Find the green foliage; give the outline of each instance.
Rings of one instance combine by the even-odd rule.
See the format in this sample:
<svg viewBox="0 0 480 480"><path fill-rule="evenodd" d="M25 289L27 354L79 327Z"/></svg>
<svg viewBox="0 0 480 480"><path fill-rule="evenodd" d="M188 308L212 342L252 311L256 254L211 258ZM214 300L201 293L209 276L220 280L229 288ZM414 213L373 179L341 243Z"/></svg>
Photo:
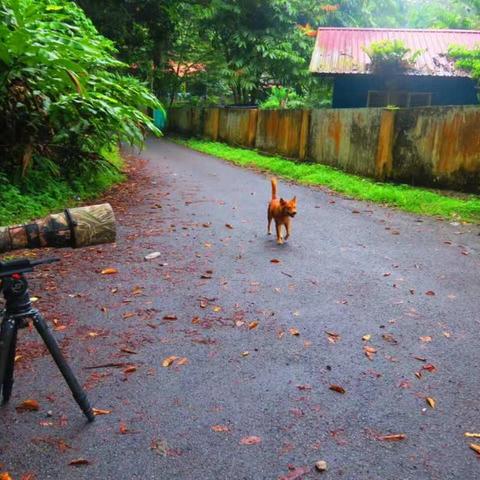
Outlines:
<svg viewBox="0 0 480 480"><path fill-rule="evenodd" d="M456 66L461 69L471 73L474 78L480 80L480 46L476 48L472 49L467 49L461 46L451 46L449 49L449 56L456 60Z"/></svg>
<svg viewBox="0 0 480 480"><path fill-rule="evenodd" d="M371 61L370 68L374 73L395 73L404 71L412 68L418 58L422 53L420 49L412 53L410 49L406 46L404 42L400 40L381 40L383 41L373 42L369 46L362 48L369 57Z"/></svg>
<svg viewBox="0 0 480 480"><path fill-rule="evenodd" d="M331 86L318 82L312 82L306 92L302 96L292 89L281 87L272 87L270 94L265 101L260 103L259 108L264 109L300 109L327 108L331 106L331 97L332 91Z"/></svg>
<svg viewBox="0 0 480 480"><path fill-rule="evenodd" d="M121 74L126 65L114 58L116 51L111 41L99 35L92 23L76 5L66 0L3 0L0 7L0 115L1 149L0 170L17 180L33 167L48 167L50 174L71 177L85 174L104 163L101 153L104 149L110 149L121 141L141 145L145 129L160 134L149 118L141 111L147 108L162 108L155 97L135 79Z"/></svg>
<svg viewBox="0 0 480 480"><path fill-rule="evenodd" d="M74 181L69 182L57 176L52 176L47 163L43 162L17 185L11 184L4 175L0 173L0 225L10 225L42 217L54 211L62 211L65 207L77 205L81 200L85 201L95 198L112 185L123 180L125 176L120 172L123 162L117 150L113 150L109 152L104 152L103 155L108 164L104 164L98 169L78 175ZM109 169L107 165L114 165Z"/></svg>
<svg viewBox="0 0 480 480"><path fill-rule="evenodd" d="M336 191L351 197L396 207L409 212L450 219L454 218L472 222L480 223L480 197L473 195L469 197L457 198L440 194L430 190L404 185L397 185L377 182L373 180L342 172L331 167L319 164L299 163L276 156L266 156L251 150L233 147L220 143L196 139L176 140L176 141L193 149L225 159L238 165L258 168L306 185L324 185Z"/></svg>

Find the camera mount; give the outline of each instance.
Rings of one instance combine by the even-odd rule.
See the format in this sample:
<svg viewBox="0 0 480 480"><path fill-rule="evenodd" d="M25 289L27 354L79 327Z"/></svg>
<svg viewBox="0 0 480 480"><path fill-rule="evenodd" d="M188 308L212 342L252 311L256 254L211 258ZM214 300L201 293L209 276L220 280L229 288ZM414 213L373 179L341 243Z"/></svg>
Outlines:
<svg viewBox="0 0 480 480"><path fill-rule="evenodd" d="M45 320L37 309L33 308L29 292L27 279L24 274L34 271L35 266L56 262L59 258L49 258L45 259L32 261L27 259L16 260L8 262L0 262L0 291L5 299L5 307L0 313L1 318L0 333L0 391L2 395L4 405L10 400L13 384L15 355L18 330L27 326L30 319L41 337L63 376L71 391L75 400L82 410L90 423L95 417L86 395L66 361Z"/></svg>

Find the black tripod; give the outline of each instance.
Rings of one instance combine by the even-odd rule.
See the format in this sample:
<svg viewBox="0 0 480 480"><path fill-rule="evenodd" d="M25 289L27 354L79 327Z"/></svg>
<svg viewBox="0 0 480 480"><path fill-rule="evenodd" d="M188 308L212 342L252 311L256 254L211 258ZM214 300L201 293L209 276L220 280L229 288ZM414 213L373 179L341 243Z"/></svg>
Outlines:
<svg viewBox="0 0 480 480"><path fill-rule="evenodd" d="M93 421L95 417L86 395L66 361L46 322L37 309L33 308L28 290L28 284L24 273L32 272L35 266L42 264L50 263L60 260L55 258L32 261L23 259L9 262L0 262L0 289L5 299L5 305L4 310L0 312L2 315L0 333L0 389L3 399L3 405L8 402L12 391L13 383L15 355L18 329L26 327L30 318L34 325L40 335L66 381L76 401L89 421Z"/></svg>

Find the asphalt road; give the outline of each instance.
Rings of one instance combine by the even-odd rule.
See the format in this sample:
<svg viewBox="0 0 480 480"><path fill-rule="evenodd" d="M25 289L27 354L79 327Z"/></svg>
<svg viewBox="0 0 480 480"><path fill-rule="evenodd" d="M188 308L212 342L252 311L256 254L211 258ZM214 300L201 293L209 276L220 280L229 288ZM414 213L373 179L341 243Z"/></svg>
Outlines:
<svg viewBox="0 0 480 480"><path fill-rule="evenodd" d="M31 287L63 348L95 407L112 411L87 424L33 330L21 333L16 385L11 403L0 411L0 471L9 471L13 479L27 479L284 480L327 478L353 480L472 480L480 478L480 456L468 447L477 440L463 437L465 432L480 432L479 397L479 251L478 228L415 216L351 200L323 191L280 182L280 195L298 197L298 211L290 241L280 247L266 233L266 205L271 192L267 176L236 167L165 141L152 140L141 156L146 162L133 168L131 181L106 196L115 208L120 226L118 244L73 251L58 251L63 263L38 269ZM24 399L38 400L40 411L18 413L15 408ZM328 472L318 474L313 466L318 459L328 462ZM68 464L79 457L89 462L81 467ZM178 357L168 368L161 365L168 356ZM144 261L145 254L161 252L157 259ZM391 434L404 434L404 440L387 441ZM104 268L117 268L117 274L101 275ZM346 389L344 394L329 389L333 383ZM435 409L427 404L427 396L435 401ZM114 362L118 367L101 367Z"/></svg>

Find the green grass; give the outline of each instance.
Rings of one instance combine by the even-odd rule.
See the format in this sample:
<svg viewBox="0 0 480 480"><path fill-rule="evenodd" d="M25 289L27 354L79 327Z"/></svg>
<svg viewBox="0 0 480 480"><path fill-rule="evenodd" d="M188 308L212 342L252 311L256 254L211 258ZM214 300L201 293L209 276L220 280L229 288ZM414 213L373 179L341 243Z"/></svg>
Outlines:
<svg viewBox="0 0 480 480"><path fill-rule="evenodd" d="M77 205L82 201L93 199L114 184L122 181L124 177L120 172L123 161L118 151L104 152L104 156L114 167L102 168L93 173L80 174L74 181L69 183L65 179L55 176L45 168L34 169L29 173L28 178L21 186L13 185L0 177L0 226L18 223L41 217L53 212L61 211L65 208Z"/></svg>
<svg viewBox="0 0 480 480"><path fill-rule="evenodd" d="M206 140L173 138L175 142L196 150L227 160L237 165L257 168L306 185L321 185L350 197L394 207L413 213L476 223L480 223L480 196L474 195L460 197L444 195L435 191L411 186L377 182L373 180L346 173L325 165L308 163L300 163L276 156L263 155L255 151L246 149L233 147L220 143Z"/></svg>

